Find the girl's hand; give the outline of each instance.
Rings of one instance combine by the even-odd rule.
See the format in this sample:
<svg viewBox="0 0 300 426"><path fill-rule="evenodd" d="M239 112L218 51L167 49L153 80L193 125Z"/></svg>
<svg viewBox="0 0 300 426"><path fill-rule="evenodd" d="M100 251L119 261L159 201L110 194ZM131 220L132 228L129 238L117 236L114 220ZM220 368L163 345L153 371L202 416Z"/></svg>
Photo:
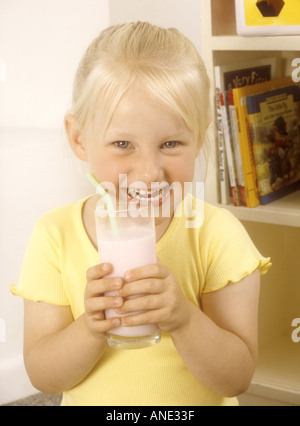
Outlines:
<svg viewBox="0 0 300 426"><path fill-rule="evenodd" d="M171 333L188 323L190 316L190 302L184 295L173 272L160 263L158 264L150 265L128 271L125 275L125 283L123 287L117 291L118 295L123 297L125 301L121 308L115 311L120 314L127 314L132 312L143 311L142 313L126 316L121 319L122 325L127 326L139 325L151 323L156 323L162 331ZM132 298L125 300L129 296L137 296L142 295L139 297Z"/></svg>
<svg viewBox="0 0 300 426"><path fill-rule="evenodd" d="M109 264L99 264L88 269L87 274L87 283L85 291L85 315L88 328L91 333L96 337L105 338L107 331L115 327L120 325L120 318L114 317L116 318L105 319L104 309L115 309L123 305L123 298L119 296L104 296L104 293L109 292L116 292L116 290L120 290L123 285L123 280L120 278L104 278L112 272L112 266Z"/></svg>

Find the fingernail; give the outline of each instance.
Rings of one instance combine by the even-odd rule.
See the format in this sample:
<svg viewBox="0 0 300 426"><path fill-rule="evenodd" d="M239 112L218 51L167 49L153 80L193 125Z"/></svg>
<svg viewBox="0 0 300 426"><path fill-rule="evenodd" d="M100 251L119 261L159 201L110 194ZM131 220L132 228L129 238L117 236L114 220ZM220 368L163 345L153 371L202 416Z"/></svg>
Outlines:
<svg viewBox="0 0 300 426"><path fill-rule="evenodd" d="M119 289L121 288L123 283L121 279L120 278L116 278L118 279L114 280L114 287L115 289Z"/></svg>
<svg viewBox="0 0 300 426"><path fill-rule="evenodd" d="M109 264L104 264L103 263L102 268L104 272L108 272L109 270Z"/></svg>
<svg viewBox="0 0 300 426"><path fill-rule="evenodd" d="M115 298L114 301L114 305L115 307L119 307L122 306L123 302L123 299L121 298Z"/></svg>
<svg viewBox="0 0 300 426"><path fill-rule="evenodd" d="M130 272L126 272L124 276L125 280L127 280L127 281L131 279L131 273Z"/></svg>

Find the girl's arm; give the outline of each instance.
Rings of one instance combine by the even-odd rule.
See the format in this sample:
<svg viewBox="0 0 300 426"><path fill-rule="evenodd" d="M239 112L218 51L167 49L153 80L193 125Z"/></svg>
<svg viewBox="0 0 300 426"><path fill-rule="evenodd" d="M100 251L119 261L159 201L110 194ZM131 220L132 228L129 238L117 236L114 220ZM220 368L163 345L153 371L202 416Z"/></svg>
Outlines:
<svg viewBox="0 0 300 426"><path fill-rule="evenodd" d="M102 293L118 288L114 280L102 278L111 271L100 264L87 271L87 285L85 295L85 313L74 321L70 307L54 305L42 302L34 302L25 300L24 321L24 361L26 369L33 386L45 393L60 393L72 388L81 382L89 373L100 359L105 349L106 343L106 331L121 324L117 317L105 321L103 310L116 305L116 298L110 297L102 297Z"/></svg>
<svg viewBox="0 0 300 426"><path fill-rule="evenodd" d="M104 347L104 343L101 339L97 339L89 332L84 315L74 321L69 307L53 305L42 302L37 303L25 300L24 357L24 362L29 377L34 387L45 393L59 393L71 388L82 381L100 358L103 352Z"/></svg>
<svg viewBox="0 0 300 426"><path fill-rule="evenodd" d="M200 382L216 392L228 397L236 396L246 391L250 384L255 370L258 353L257 343L258 315L258 307L260 284L260 273L256 271L239 282L229 284L221 290L203 295L202 300L202 311L192 304L190 305L191 311L189 320L182 327L175 330L172 334L174 344L187 367Z"/></svg>

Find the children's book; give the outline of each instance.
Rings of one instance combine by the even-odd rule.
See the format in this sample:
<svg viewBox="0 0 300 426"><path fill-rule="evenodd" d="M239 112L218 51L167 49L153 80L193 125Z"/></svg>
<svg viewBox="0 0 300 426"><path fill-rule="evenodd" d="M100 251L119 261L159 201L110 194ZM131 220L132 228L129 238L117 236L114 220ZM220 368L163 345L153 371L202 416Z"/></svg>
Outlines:
<svg viewBox="0 0 300 426"><path fill-rule="evenodd" d="M275 78L276 70L276 59L272 57L266 58L256 59L225 65L215 66L215 86L222 92L230 92L235 88L261 83Z"/></svg>
<svg viewBox="0 0 300 426"><path fill-rule="evenodd" d="M222 115L220 95L221 92L217 90L216 93L216 101L217 123L218 149L218 155L219 177L220 203L224 204L229 204L230 202L229 183L229 179L228 174L225 173L226 165L225 166L226 161L225 154L225 143L223 130L222 119Z"/></svg>
<svg viewBox="0 0 300 426"><path fill-rule="evenodd" d="M248 96L277 89L278 88L288 86L293 84L291 77L283 77L281 78L257 84L233 89L233 95L236 112L237 124L239 139L240 150L242 159L242 163L245 187L245 195L247 207L255 207L260 204L256 176L256 171L249 128L248 117L247 102L246 100Z"/></svg>
<svg viewBox="0 0 300 426"><path fill-rule="evenodd" d="M300 188L300 89L298 85L292 85L290 86L260 94L247 97L248 117L258 184L259 194L261 204L266 204L292 192Z"/></svg>
<svg viewBox="0 0 300 426"><path fill-rule="evenodd" d="M238 139L236 130L237 126L234 104L232 94L232 89L249 85L255 84L273 79L276 72L276 62L275 58L264 58L215 67L215 78L216 94L217 98L221 96L224 100L222 107L219 111L220 117L220 121L218 124L219 136L219 164L229 165L220 175L224 177L223 181L220 181L220 186L226 185L226 178L229 182L232 199L234 205L246 205L244 177L243 176L241 155L238 143ZM221 202L227 204L230 202L227 189L221 188ZM223 141L224 149L221 149L220 141L223 137ZM216 99L217 105L220 101L220 99Z"/></svg>
<svg viewBox="0 0 300 426"><path fill-rule="evenodd" d="M222 129L224 138L224 142L226 154L227 163L229 178L230 190L234 206L240 205L239 196L239 192L237 183L236 179L237 175L234 159L233 145L229 130L229 120L227 114L227 109L225 105L225 101L224 96L222 92L219 93L220 109L222 124Z"/></svg>

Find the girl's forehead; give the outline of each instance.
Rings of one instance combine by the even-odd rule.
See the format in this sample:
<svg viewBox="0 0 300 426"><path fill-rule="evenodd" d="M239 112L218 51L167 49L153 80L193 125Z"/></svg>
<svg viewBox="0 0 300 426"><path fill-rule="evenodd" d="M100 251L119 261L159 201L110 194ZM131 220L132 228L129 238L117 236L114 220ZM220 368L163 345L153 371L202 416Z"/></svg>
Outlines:
<svg viewBox="0 0 300 426"><path fill-rule="evenodd" d="M187 133L187 127L180 115L165 104L158 100L154 100L148 97L142 98L138 95L137 96L129 94L129 97L125 96L120 102L113 114L110 122L107 128L107 133L112 132L118 133L119 132L128 135L142 134L146 132L153 134L169 136Z"/></svg>
<svg viewBox="0 0 300 426"><path fill-rule="evenodd" d="M100 92L94 116L96 131L104 136L108 131L117 130L125 131L129 129L147 126L151 129L159 126L165 129L170 128L167 132L174 133L179 132L190 133L194 133L194 129L185 120L174 99L169 99L160 92L156 92L150 88L143 82L138 81L131 84L124 89L121 83L119 88L114 92L114 96L106 97Z"/></svg>

